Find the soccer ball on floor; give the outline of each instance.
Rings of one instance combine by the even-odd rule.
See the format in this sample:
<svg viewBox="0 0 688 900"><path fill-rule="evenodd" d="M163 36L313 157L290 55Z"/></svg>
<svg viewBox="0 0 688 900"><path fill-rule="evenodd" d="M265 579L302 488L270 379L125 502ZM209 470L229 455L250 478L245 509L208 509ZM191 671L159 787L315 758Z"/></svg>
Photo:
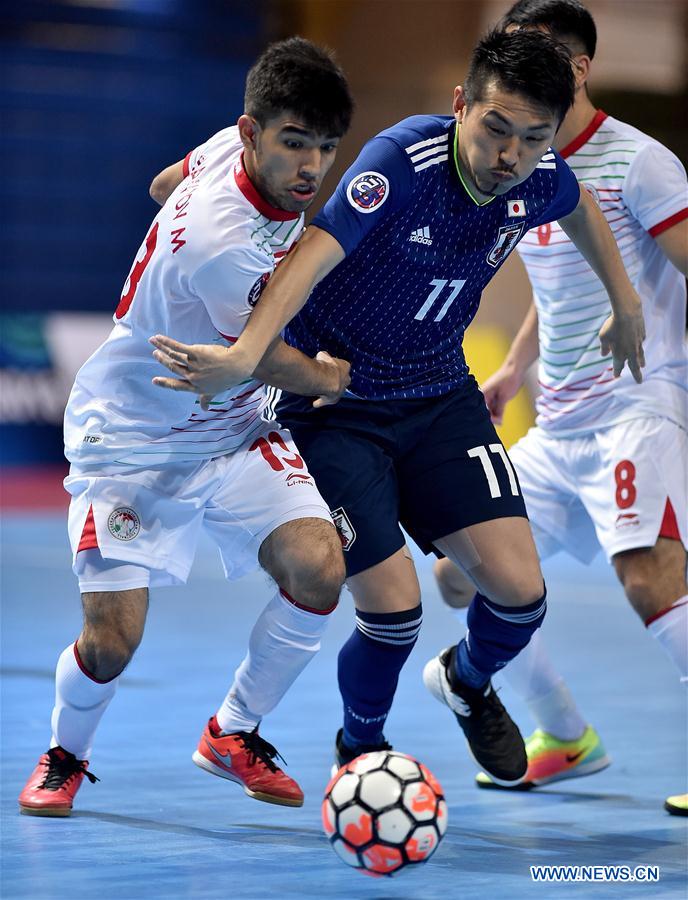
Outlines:
<svg viewBox="0 0 688 900"><path fill-rule="evenodd" d="M402 869L424 863L432 856L446 831L448 818L447 807L440 784L426 767L408 755L392 751L379 751L361 755L340 769L327 786L322 806L322 819L325 832L338 856L348 865L370 876L392 876Z"/></svg>

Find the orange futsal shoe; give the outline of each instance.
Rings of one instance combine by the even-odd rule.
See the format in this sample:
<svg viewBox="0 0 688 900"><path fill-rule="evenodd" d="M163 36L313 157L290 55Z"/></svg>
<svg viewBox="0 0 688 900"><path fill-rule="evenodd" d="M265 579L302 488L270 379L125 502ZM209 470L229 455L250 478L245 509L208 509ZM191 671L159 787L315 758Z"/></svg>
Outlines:
<svg viewBox="0 0 688 900"><path fill-rule="evenodd" d="M19 797L19 805L21 813L29 815L57 817L71 816L73 801L85 775L92 784L100 780L87 770L88 761L78 759L72 754L60 747L50 749L40 757L38 764L28 780Z"/></svg>
<svg viewBox="0 0 688 900"><path fill-rule="evenodd" d="M263 739L258 733L258 726L250 732L242 731L223 735L214 715L209 721L202 735L197 749L192 756L193 761L200 767L214 775L231 780L241 785L248 796L266 802L281 805L299 807L303 805L304 795L298 784L281 770L273 760L280 757L275 747Z"/></svg>

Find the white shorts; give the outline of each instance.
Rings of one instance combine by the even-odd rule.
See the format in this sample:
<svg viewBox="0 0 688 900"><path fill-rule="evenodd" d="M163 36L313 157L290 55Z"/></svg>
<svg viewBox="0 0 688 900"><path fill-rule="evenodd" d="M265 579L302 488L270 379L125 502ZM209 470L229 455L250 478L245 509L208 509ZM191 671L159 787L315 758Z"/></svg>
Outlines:
<svg viewBox="0 0 688 900"><path fill-rule="evenodd" d="M230 454L201 462L166 464L146 469L128 467L115 474L101 475L73 466L64 483L72 498L69 510L69 531L74 571L80 578L81 592L177 584L186 582L193 562L199 533L203 527L218 546L226 578L235 579L256 568L259 548L264 539L281 524L300 518L320 518L332 523L330 513L287 430L266 422L259 437Z"/></svg>
<svg viewBox="0 0 688 900"><path fill-rule="evenodd" d="M554 438L538 427L533 428L509 450L509 456L517 472L541 560L562 548L584 563L590 562L601 546L609 560L617 553L627 550L654 546L659 536L674 537L688 547L688 434L672 421L653 417L622 423L579 438ZM668 500L673 510L666 511Z"/></svg>

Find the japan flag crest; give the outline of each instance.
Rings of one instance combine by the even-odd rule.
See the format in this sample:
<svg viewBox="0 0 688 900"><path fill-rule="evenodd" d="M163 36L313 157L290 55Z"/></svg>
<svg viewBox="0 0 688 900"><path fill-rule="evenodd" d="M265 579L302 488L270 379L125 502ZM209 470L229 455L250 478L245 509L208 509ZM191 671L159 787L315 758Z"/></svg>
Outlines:
<svg viewBox="0 0 688 900"><path fill-rule="evenodd" d="M525 201L519 199L507 201L508 209L508 218L518 217L526 216L526 206Z"/></svg>

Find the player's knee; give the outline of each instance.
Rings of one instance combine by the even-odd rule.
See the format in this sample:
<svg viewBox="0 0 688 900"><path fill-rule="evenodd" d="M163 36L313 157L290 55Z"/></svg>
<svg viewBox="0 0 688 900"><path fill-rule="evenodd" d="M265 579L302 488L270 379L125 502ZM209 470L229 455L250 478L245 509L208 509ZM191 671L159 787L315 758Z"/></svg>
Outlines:
<svg viewBox="0 0 688 900"><path fill-rule="evenodd" d="M85 625L77 645L80 659L88 673L98 680L107 681L119 675L126 667L131 660L140 642L140 638L128 633L94 631Z"/></svg>
<svg viewBox="0 0 688 900"><path fill-rule="evenodd" d="M445 603L452 608L464 608L468 606L476 592L475 585L458 567L447 558L435 560L434 567L434 573L440 593Z"/></svg>
<svg viewBox="0 0 688 900"><path fill-rule="evenodd" d="M82 594L84 625L77 645L80 658L88 673L100 680L108 680L120 674L131 660L142 639L147 608L147 590L107 594Z"/></svg>
<svg viewBox="0 0 688 900"><path fill-rule="evenodd" d="M281 587L302 605L318 610L329 609L337 603L345 577L345 567L340 542L335 530L323 521L316 527L308 528L308 535L302 534L300 539L283 542L278 558L272 560L272 566L266 567Z"/></svg>
<svg viewBox="0 0 688 900"><path fill-rule="evenodd" d="M636 613L644 620L648 619L667 606L669 602L663 593L657 594L654 583L644 571L631 571L621 580L626 596Z"/></svg>
<svg viewBox="0 0 688 900"><path fill-rule="evenodd" d="M545 593L545 586L543 577L538 567L538 571L515 573L491 589L481 591L491 600L496 603L508 606L525 606L535 603L542 598Z"/></svg>

